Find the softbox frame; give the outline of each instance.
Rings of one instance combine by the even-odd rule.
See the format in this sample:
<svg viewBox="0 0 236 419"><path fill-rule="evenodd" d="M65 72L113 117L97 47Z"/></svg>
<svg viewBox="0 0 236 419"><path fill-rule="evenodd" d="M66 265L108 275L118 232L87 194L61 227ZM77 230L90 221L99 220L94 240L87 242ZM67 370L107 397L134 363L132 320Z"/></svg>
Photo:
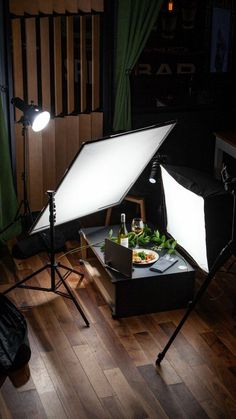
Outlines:
<svg viewBox="0 0 236 419"><path fill-rule="evenodd" d="M71 221L108 208L120 204L128 192L171 131L177 122L173 121L119 134L84 143L75 157L61 181L54 195L56 209L55 226ZM49 228L49 204L42 211L30 230L30 234L36 233Z"/></svg>
<svg viewBox="0 0 236 419"><path fill-rule="evenodd" d="M168 233L176 239L178 243L195 261L200 268L207 272L209 272L219 253L229 240L231 236L231 223L233 203L233 199L232 195L226 192L222 183L212 177L208 174L188 167L180 166L162 165L161 168L166 214L166 229ZM167 191L169 183L172 183L172 190ZM189 212L191 207L194 214L186 213ZM188 205L191 199L192 205ZM189 238L193 239L191 244ZM196 237L194 242L194 233Z"/></svg>

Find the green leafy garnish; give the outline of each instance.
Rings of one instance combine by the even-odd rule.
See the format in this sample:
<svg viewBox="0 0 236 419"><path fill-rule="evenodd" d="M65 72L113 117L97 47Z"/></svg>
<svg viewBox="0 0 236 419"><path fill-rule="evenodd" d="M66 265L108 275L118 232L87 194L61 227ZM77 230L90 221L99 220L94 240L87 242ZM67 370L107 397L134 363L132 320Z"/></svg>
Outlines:
<svg viewBox="0 0 236 419"><path fill-rule="evenodd" d="M128 239L130 248L135 248L137 244L145 247L149 243L153 244L152 250L159 251L163 249L167 249L168 253L174 253L176 248L177 244L176 240L172 239L167 239L163 233L162 236L158 230L152 231L150 227L146 223L144 227L143 233L138 235L133 232L128 232ZM108 238L113 241L118 242L118 238L115 236L113 236L113 230L111 229L108 234ZM105 244L101 245L101 250L104 251ZM145 260L145 253L144 258Z"/></svg>

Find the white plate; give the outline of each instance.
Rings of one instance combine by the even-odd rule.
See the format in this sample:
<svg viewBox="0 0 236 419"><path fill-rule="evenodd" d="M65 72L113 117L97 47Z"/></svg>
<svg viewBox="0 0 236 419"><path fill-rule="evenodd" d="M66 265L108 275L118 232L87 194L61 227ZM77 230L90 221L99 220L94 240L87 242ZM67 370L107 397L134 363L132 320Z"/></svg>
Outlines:
<svg viewBox="0 0 236 419"><path fill-rule="evenodd" d="M138 249L133 249L133 252L138 252L136 253L144 252L145 254L149 254L153 255L153 259L152 259L148 261L142 260L141 262L137 262L133 261L133 264L141 266L142 265L147 265L151 264L155 262L159 259L159 257L158 253L154 251L149 249L137 248Z"/></svg>

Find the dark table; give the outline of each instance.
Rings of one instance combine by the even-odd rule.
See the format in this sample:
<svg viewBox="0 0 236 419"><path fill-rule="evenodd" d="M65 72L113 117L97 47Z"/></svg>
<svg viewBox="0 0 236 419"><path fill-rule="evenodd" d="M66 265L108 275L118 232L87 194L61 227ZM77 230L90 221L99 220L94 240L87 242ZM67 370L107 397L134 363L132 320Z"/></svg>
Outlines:
<svg viewBox="0 0 236 419"><path fill-rule="evenodd" d="M105 299L111 307L113 317L122 317L181 308L185 308L190 300L193 298L195 277L195 270L178 251L174 254L178 258L178 262L163 273L154 272L149 269L151 265L141 266L134 265L132 278L128 278L104 266L104 254L101 249L101 244L108 235L109 231L112 229L115 235L117 234L118 226L108 226L106 227L94 227L86 228L81 230L81 241L82 245L89 244L95 259L99 262L96 266L96 273L91 275L95 283ZM87 255L84 251L82 258L87 259ZM91 257L87 261L91 265L93 260ZM86 262L84 266L88 266Z"/></svg>

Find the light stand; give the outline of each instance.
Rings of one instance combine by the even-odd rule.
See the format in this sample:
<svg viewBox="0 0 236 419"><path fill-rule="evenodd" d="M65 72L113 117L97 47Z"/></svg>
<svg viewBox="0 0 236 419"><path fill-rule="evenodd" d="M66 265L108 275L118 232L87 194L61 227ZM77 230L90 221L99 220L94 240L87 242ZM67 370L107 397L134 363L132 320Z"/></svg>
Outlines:
<svg viewBox="0 0 236 419"><path fill-rule="evenodd" d="M27 228L27 218L29 218L31 225L33 221L32 214L29 203L28 198L27 181L28 177L27 166L28 162L27 143L27 129L30 124L32 127L33 131L38 132L45 128L49 121L50 117L49 112L45 111L41 111L38 106L34 105L32 101L31 104L26 104L23 100L18 97L14 97L16 98L12 98L11 102L17 108L23 112L22 116L18 122L22 124L23 151L23 171L21 175L21 178L23 182L23 198L19 205L14 218L12 222L10 223L0 231L0 235L4 232L19 220L24 220ZM20 212L23 206L23 213Z"/></svg>
<svg viewBox="0 0 236 419"><path fill-rule="evenodd" d="M28 157L27 148L27 129L28 123L25 119L21 118L19 122L23 124L22 130L23 148L23 171L21 175L21 178L23 182L23 198L20 203L17 210L14 218L13 221L1 230L0 234L4 232L8 229L18 221L20 220L23 221L24 219L26 226L27 224L27 218L29 218L31 225L33 221L33 219L32 214L29 203L28 198L27 181L28 177L27 166ZM23 213L21 213L21 210L23 206Z"/></svg>
<svg viewBox="0 0 236 419"><path fill-rule="evenodd" d="M18 213L19 213L22 206L23 206L24 211L22 215L22 217L26 216L29 213L32 219L32 215L28 199L27 180L28 176L27 167L28 156L27 149L26 140L27 142L27 124L25 120L23 120L22 134L23 142L23 154L24 152L23 161L23 171L21 176L23 183L23 198L19 206Z"/></svg>
<svg viewBox="0 0 236 419"><path fill-rule="evenodd" d="M162 352L159 353L156 361L156 365L159 366L166 353L170 347L172 343L180 331L185 322L202 296L204 294L215 275L218 270L235 251L235 240L236 202L236 178L230 178L225 167L224 167L222 171L222 179L224 184L225 190L230 192L233 196L233 206L232 223L231 238L224 248L221 251L214 263L205 280L202 284L193 300L194 301L189 302L189 305L183 317L177 326L175 330L164 348Z"/></svg>
<svg viewBox="0 0 236 419"><path fill-rule="evenodd" d="M50 261L45 265L25 278L19 281L9 288L2 293L6 294L16 288L23 288L42 291L51 292L65 297L72 300L76 307L80 313L87 327L89 327L89 322L85 315L85 314L72 292L66 281L68 277L72 272L76 274L81 278L81 282L85 274L81 273L60 263L56 262L55 255L55 228L56 214L55 197L54 199L55 191L47 191L48 197L49 212L50 234ZM48 268L50 269L51 283L51 287L41 287L37 286L25 285L25 283L33 277L40 273ZM67 293L62 292L58 289L63 284L67 292ZM59 268L66 270L66 274L62 275ZM56 274L60 278L56 284Z"/></svg>

